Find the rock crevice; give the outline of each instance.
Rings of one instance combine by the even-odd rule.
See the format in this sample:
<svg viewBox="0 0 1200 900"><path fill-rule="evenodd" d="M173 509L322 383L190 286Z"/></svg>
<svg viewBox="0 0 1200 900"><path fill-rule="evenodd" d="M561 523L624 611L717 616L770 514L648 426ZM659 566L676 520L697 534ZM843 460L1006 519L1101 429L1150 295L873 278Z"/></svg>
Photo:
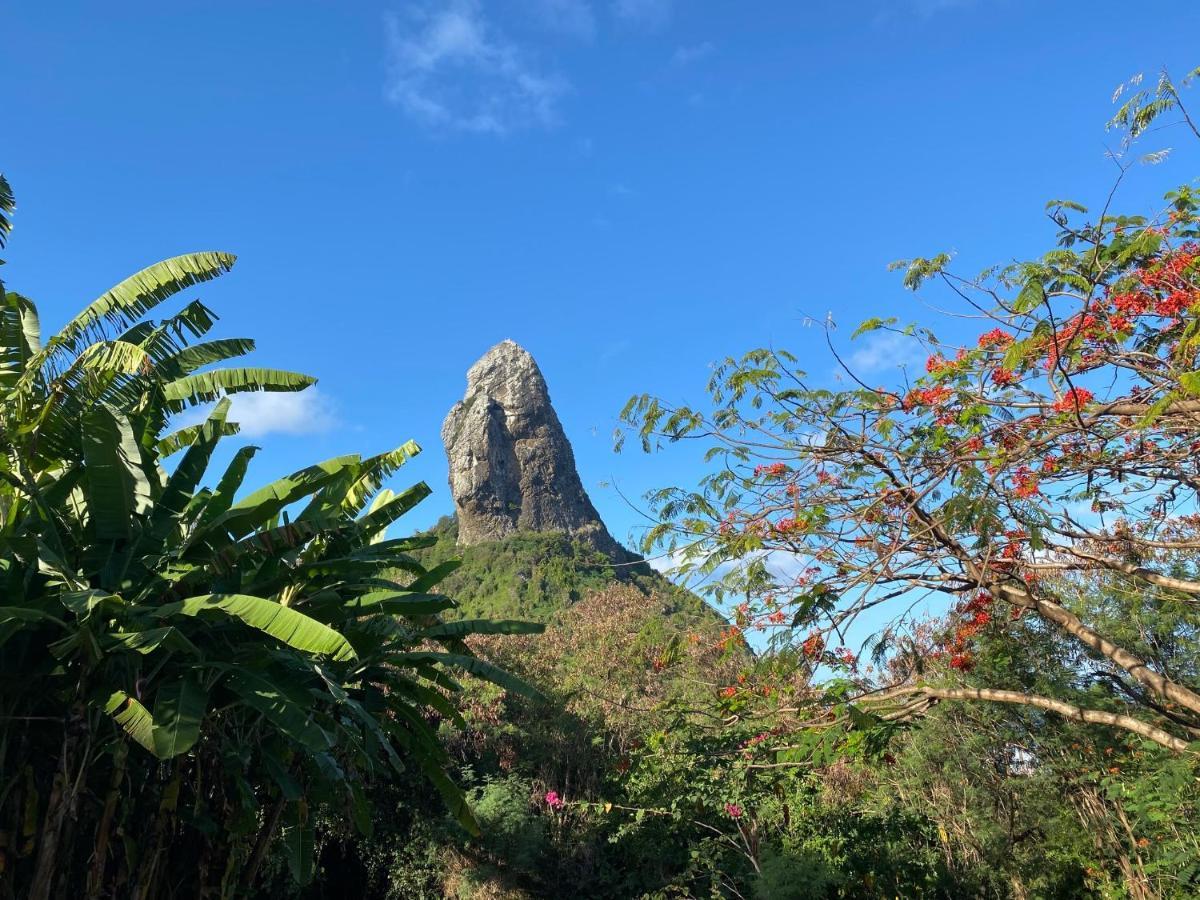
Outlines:
<svg viewBox="0 0 1200 900"><path fill-rule="evenodd" d="M457 514L459 544L469 545L498 540L517 531L564 532L621 561L631 556L609 534L581 484L569 441L551 404L546 382L531 354L509 339L492 348L468 370L466 395L449 412L441 430L449 464L449 482Z"/></svg>

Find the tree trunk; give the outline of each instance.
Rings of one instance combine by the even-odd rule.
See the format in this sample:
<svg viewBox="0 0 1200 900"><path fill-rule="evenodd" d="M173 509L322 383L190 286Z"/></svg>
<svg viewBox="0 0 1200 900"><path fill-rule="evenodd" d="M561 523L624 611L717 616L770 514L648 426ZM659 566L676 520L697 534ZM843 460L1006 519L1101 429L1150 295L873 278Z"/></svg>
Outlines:
<svg viewBox="0 0 1200 900"><path fill-rule="evenodd" d="M82 735L87 732L83 708L77 705L65 724L61 755L39 834L38 847L33 876L27 900L48 900L59 868L59 854L64 825L68 814L74 808L79 781L75 774L77 756ZM79 779L83 774L81 765Z"/></svg>
<svg viewBox="0 0 1200 900"><path fill-rule="evenodd" d="M97 833L88 879L88 897L96 897L101 893L107 861L112 824L120 797L120 788L124 775L128 746L124 741L119 741L114 752L114 763L112 775Z"/></svg>
<svg viewBox="0 0 1200 900"><path fill-rule="evenodd" d="M252 887L267 850L273 838L286 803L286 798L281 795L269 811L259 832L254 849L243 873L241 885L244 890L249 891Z"/></svg>

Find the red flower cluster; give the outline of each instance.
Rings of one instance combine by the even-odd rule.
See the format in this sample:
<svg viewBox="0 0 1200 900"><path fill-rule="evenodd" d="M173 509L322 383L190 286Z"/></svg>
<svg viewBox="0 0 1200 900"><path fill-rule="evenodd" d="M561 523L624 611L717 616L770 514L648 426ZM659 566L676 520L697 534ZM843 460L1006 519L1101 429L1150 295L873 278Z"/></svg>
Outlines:
<svg viewBox="0 0 1200 900"><path fill-rule="evenodd" d="M1077 411L1094 400L1094 394L1085 388L1072 387L1051 407L1057 412Z"/></svg>
<svg viewBox="0 0 1200 900"><path fill-rule="evenodd" d="M938 406L950 397L953 392L949 387L943 386L911 390L904 400L903 407L907 410L919 406Z"/></svg>
<svg viewBox="0 0 1200 900"><path fill-rule="evenodd" d="M962 618L946 646L950 656L949 664L953 669L965 672L970 671L974 663L970 648L971 642L978 633L992 621L991 606L993 602L992 596L986 592L980 592L968 602L957 607L956 611Z"/></svg>
<svg viewBox="0 0 1200 900"><path fill-rule="evenodd" d="M779 477L785 475L789 469L784 462L777 462L767 465L757 465L754 470L755 477L760 477L764 475L771 477Z"/></svg>
<svg viewBox="0 0 1200 900"><path fill-rule="evenodd" d="M1013 495L1020 499L1027 499L1040 495L1039 477L1027 466L1019 466L1015 472L1013 478Z"/></svg>
<svg viewBox="0 0 1200 900"><path fill-rule="evenodd" d="M970 453L977 453L983 450L983 440L981 436L976 435L963 442L962 447L962 451Z"/></svg>
<svg viewBox="0 0 1200 900"><path fill-rule="evenodd" d="M1017 379L1013 371L1000 367L998 367L991 372L991 379L994 384L1001 387L1013 385Z"/></svg>
<svg viewBox="0 0 1200 900"><path fill-rule="evenodd" d="M953 367L953 363L947 360L939 352L929 357L926 362L926 371L932 375L936 375Z"/></svg>
<svg viewBox="0 0 1200 900"><path fill-rule="evenodd" d="M1118 317L1126 320L1146 313L1152 305L1152 298L1144 292L1139 291L1111 295L1109 299L1113 306Z"/></svg>
<svg viewBox="0 0 1200 900"><path fill-rule="evenodd" d="M984 349L1004 347L1012 343L1013 337L1000 329L996 328L980 336L978 346Z"/></svg>
<svg viewBox="0 0 1200 900"><path fill-rule="evenodd" d="M823 637L818 634L810 634L801 645L801 650L804 655L811 659L817 658L823 653L825 645Z"/></svg>

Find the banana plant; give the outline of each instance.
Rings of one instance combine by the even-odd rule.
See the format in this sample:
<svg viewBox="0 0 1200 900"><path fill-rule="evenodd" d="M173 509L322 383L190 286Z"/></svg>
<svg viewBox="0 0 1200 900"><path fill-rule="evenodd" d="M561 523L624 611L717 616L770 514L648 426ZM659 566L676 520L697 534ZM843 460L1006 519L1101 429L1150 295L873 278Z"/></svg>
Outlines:
<svg viewBox="0 0 1200 900"><path fill-rule="evenodd" d="M177 294L229 272L236 259L231 254L200 251L145 268L103 294L45 341L34 302L0 285L0 718L0 897L102 896L238 896L252 892L265 856L278 851L300 883L314 875L312 811L322 805L341 808L364 829L371 827L365 784L414 767L435 785L464 829L478 830L435 734L438 720L458 717L452 698L462 674L530 694L530 687L474 655L465 640L472 633L534 633L540 626L522 622L443 621L455 603L435 590L452 565L428 571L412 555L424 538L388 538L389 527L430 493L424 483L396 493L383 487L419 449L413 442L374 456L346 455L320 462L252 491L242 489L256 448L242 446L219 473L211 468L218 442L237 434L228 397L241 391L301 391L315 380L295 372L227 365L255 348L249 339L207 337L218 317L197 299L156 322L148 316ZM6 243L14 207L8 183L0 176L0 249ZM179 413L207 407L203 420L173 428Z"/></svg>

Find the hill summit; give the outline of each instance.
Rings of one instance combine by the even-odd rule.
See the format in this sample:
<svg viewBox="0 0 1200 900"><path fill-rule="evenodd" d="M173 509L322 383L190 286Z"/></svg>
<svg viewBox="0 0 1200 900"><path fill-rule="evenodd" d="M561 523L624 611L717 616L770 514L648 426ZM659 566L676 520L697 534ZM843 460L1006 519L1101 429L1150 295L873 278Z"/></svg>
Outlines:
<svg viewBox="0 0 1200 900"><path fill-rule="evenodd" d="M449 482L456 512L459 545L468 546L497 541L520 532L561 532L619 562L637 559L611 537L584 489L576 468L573 451L551 403L546 381L531 354L514 342L508 339L492 347L468 370L466 395L449 411L441 431L449 465Z"/></svg>

